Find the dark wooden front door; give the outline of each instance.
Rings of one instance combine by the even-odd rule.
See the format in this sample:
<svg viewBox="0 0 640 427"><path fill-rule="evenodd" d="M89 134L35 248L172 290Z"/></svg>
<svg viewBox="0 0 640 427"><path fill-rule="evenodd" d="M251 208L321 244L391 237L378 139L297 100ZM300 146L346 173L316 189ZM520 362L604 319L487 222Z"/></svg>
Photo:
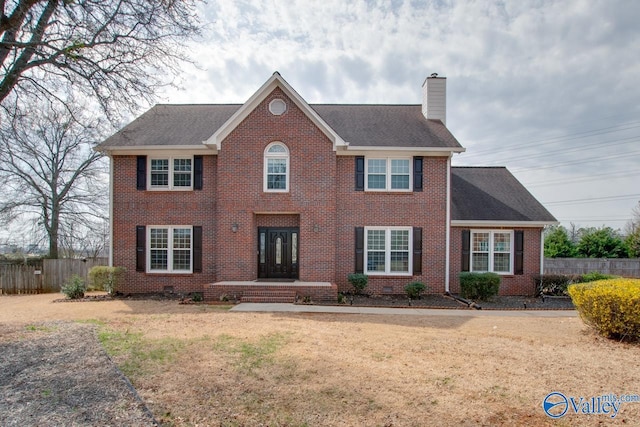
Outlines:
<svg viewBox="0 0 640 427"><path fill-rule="evenodd" d="M258 277L269 279L298 279L298 260L299 228L258 228L258 258L259 270Z"/></svg>

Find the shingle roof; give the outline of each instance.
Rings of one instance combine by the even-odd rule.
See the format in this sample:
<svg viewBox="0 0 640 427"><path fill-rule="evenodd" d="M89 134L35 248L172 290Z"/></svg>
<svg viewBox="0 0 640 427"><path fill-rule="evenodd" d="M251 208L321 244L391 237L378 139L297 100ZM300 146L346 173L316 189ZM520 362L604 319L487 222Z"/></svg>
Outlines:
<svg viewBox="0 0 640 427"><path fill-rule="evenodd" d="M457 140L439 120L427 120L422 114L420 105L337 105L317 104L311 106L324 121L339 135L352 146L375 147L442 148L462 148ZM127 147L199 145L217 131L241 106L240 104L208 105L172 105L163 104L155 106L99 145L98 149L108 149L112 147Z"/></svg>
<svg viewBox="0 0 640 427"><path fill-rule="evenodd" d="M111 147L132 147L181 145L190 146L201 144L231 117L236 110L240 108L241 104L209 105L171 105L161 104L153 107L132 122L100 144L97 149L107 149Z"/></svg>
<svg viewBox="0 0 640 427"><path fill-rule="evenodd" d="M352 146L387 147L392 146L421 148L426 147L449 148L458 148L462 146L439 120L428 120L422 115L422 105L342 105L312 104L311 107L346 141Z"/></svg>
<svg viewBox="0 0 640 427"><path fill-rule="evenodd" d="M500 221L555 222L557 221L527 189L504 167L451 167L451 220Z"/></svg>

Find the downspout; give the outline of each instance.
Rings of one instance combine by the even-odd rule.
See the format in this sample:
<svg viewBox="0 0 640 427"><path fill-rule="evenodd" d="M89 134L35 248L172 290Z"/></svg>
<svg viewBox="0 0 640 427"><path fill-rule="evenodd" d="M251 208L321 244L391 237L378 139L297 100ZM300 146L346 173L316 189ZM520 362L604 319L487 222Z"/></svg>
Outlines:
<svg viewBox="0 0 640 427"><path fill-rule="evenodd" d="M451 160L453 153L450 153L447 162L447 171L446 194L446 225L445 248L446 253L445 262L445 294L449 294L450 288L450 244L451 222L450 216L451 202Z"/></svg>
<svg viewBox="0 0 640 427"><path fill-rule="evenodd" d="M545 229L543 226L540 231L541 234L540 239L540 275L544 275L544 242L545 238L544 233Z"/></svg>
<svg viewBox="0 0 640 427"><path fill-rule="evenodd" d="M113 157L109 154L109 266L113 268L113 251L114 235L113 212L113 185L114 181L113 166Z"/></svg>

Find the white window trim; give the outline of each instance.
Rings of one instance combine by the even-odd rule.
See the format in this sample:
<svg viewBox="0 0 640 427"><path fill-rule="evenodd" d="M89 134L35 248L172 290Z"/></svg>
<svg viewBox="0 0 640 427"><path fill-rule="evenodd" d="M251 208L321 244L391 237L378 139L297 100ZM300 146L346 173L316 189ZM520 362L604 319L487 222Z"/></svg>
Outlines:
<svg viewBox="0 0 640 427"><path fill-rule="evenodd" d="M365 174L364 178L365 182L365 191L376 192L413 192L413 164L412 157L396 156L387 157L371 156L365 156ZM391 166L392 160L408 160L409 166L409 185L407 189L392 189L391 186L392 179ZM368 187L369 179L368 181L369 171L369 160L386 160L386 170L385 174L386 180L386 184L384 189L379 189L375 188L371 189Z"/></svg>
<svg viewBox="0 0 640 427"><path fill-rule="evenodd" d="M152 225L147 226L146 245L146 272L152 274L189 274L193 273L193 226L189 225ZM190 229L190 246L189 250L190 254L190 270L173 270L173 231L176 229ZM151 229L168 229L168 245L167 270L151 270Z"/></svg>
<svg viewBox="0 0 640 427"><path fill-rule="evenodd" d="M413 227L364 227L364 267L366 275L375 276L407 276L409 277L413 275ZM409 244L408 253L408 272L391 272L391 230L408 231ZM368 266L368 230L385 230L385 271L383 272L367 270Z"/></svg>
<svg viewBox="0 0 640 427"><path fill-rule="evenodd" d="M263 160L263 191L271 193L288 193L290 186L290 152L288 147L283 143L279 141L275 141L269 144L268 144L264 151ZM282 159L286 160L286 183L285 181L286 189L268 189L268 159ZM272 154L268 152L270 148L275 145L279 145L286 149L286 153L282 153Z"/></svg>
<svg viewBox="0 0 640 427"><path fill-rule="evenodd" d="M469 266L469 270L473 272L492 272L501 275L513 275L515 255L514 236L514 230L491 229L493 230L485 229L474 229L470 231ZM494 233L506 234L510 234L510 250L509 248L510 258L509 264L511 269L507 272L494 271L494 254L496 253L494 250ZM473 242L474 234L478 233L489 233L489 250L488 271L478 270L473 270L473 256L474 252L473 247ZM499 253L506 253L504 252L496 252Z"/></svg>
<svg viewBox="0 0 640 427"><path fill-rule="evenodd" d="M195 163L193 156L149 156L147 160L147 189L151 191L189 191L193 190L194 180L195 175L194 171ZM179 160L181 159L187 159L191 160L191 186L174 186L174 160ZM169 164L169 182L168 186L153 186L151 180L152 170L151 166L152 164L152 160L168 160Z"/></svg>

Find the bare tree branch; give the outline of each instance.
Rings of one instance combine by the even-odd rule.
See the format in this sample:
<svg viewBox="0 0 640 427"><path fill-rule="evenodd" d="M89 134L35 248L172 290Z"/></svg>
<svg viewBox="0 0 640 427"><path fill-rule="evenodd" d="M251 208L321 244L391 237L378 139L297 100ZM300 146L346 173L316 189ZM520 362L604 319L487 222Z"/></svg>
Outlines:
<svg viewBox="0 0 640 427"><path fill-rule="evenodd" d="M199 34L200 29L195 7L197 0L170 1L164 0L123 0L115 1L93 0L74 1L60 0L13 0L0 3L2 7L0 23L0 101L3 105L12 98L34 97L47 100L55 98L63 102L67 93L89 97L112 119L118 119L123 114L134 110L142 102L151 102L158 87L171 84L171 75L179 72L178 66L184 61L189 61L184 48L185 43Z"/></svg>
<svg viewBox="0 0 640 427"><path fill-rule="evenodd" d="M0 124L0 179L6 183L0 196L0 222L9 223L22 219L37 217L49 240L49 255L57 258L60 239L60 231L69 229L84 230L97 219L103 221L107 211L107 180L101 155L92 149L103 137L100 120L83 117L81 106L76 106L73 116L60 106L42 105L33 108L15 120Z"/></svg>

